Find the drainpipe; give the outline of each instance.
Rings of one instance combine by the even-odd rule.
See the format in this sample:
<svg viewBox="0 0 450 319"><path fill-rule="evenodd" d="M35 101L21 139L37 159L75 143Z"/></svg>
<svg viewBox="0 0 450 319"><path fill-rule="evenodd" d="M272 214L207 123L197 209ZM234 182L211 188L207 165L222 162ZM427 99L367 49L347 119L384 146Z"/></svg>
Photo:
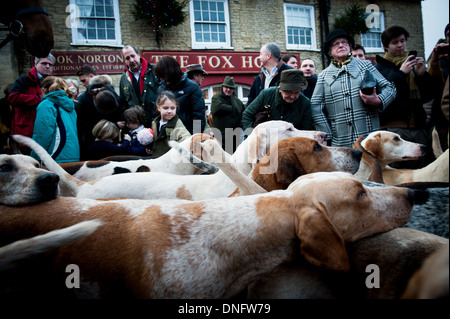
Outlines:
<svg viewBox="0 0 450 319"><path fill-rule="evenodd" d="M329 32L329 23L328 19L330 6L330 1L328 0L319 0L319 13L320 27L321 33L320 31L321 51L322 69L324 69L328 66L329 62L329 58L325 55L323 44Z"/></svg>

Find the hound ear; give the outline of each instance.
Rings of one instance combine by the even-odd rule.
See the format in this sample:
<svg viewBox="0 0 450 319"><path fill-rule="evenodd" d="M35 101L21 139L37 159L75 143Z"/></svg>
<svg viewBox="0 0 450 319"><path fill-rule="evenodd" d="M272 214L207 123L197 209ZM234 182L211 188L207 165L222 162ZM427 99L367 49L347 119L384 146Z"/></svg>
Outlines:
<svg viewBox="0 0 450 319"><path fill-rule="evenodd" d="M379 133L373 136L374 139L371 139L367 140L364 147L367 152L376 158L380 158L382 154L382 149L381 144L382 146L381 138L381 134Z"/></svg>
<svg viewBox="0 0 450 319"><path fill-rule="evenodd" d="M277 169L276 174L277 181L282 184L289 185L300 176L305 174L305 171L295 151L290 147L283 149L279 149L278 156L278 167L283 169Z"/></svg>
<svg viewBox="0 0 450 319"><path fill-rule="evenodd" d="M252 164L253 168L268 152L267 133L266 135L265 129L255 129L248 139L248 161Z"/></svg>
<svg viewBox="0 0 450 319"><path fill-rule="evenodd" d="M209 139L215 139L210 136L209 135L200 133L201 134L195 134L192 136L191 143L191 153L197 157L203 160L205 160L205 155L203 152L203 148L201 144L203 142Z"/></svg>
<svg viewBox="0 0 450 319"><path fill-rule="evenodd" d="M343 239L329 219L326 214L323 207L315 209L308 207L303 210L299 219L298 236L301 241L300 245L301 253L308 262L318 266L341 271L348 271L350 267L346 248Z"/></svg>

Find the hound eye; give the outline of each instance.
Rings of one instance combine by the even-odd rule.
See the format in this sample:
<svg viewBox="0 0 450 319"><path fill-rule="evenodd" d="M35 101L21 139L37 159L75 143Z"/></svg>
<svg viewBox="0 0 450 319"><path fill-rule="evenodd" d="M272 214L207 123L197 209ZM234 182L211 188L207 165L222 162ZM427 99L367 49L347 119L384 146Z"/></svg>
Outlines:
<svg viewBox="0 0 450 319"><path fill-rule="evenodd" d="M291 127L286 130L291 132L292 130L293 132L293 128Z"/></svg>
<svg viewBox="0 0 450 319"><path fill-rule="evenodd" d="M393 139L394 141L399 142L400 140L401 139L397 136L396 135Z"/></svg>
<svg viewBox="0 0 450 319"><path fill-rule="evenodd" d="M4 164L0 166L0 172L8 172L12 171L12 166L8 164Z"/></svg>
<svg viewBox="0 0 450 319"><path fill-rule="evenodd" d="M322 150L322 146L320 144L316 143L315 143L313 151L321 151Z"/></svg>
<svg viewBox="0 0 450 319"><path fill-rule="evenodd" d="M360 192L359 192L357 196L357 200L360 199L362 199L366 197L367 195L366 191L364 190Z"/></svg>

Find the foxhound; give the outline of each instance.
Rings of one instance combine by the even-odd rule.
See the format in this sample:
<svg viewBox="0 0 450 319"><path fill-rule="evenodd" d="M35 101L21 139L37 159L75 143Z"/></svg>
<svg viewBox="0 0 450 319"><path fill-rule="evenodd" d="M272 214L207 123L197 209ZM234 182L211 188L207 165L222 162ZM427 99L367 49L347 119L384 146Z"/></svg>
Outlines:
<svg viewBox="0 0 450 319"><path fill-rule="evenodd" d="M96 298L119 297L154 298L230 298L242 291L249 283L260 278L281 264L299 257L299 253L309 262L318 266L340 271L348 271L350 266L345 244L401 226L408 221L415 196L414 190L396 187L367 187L347 172L309 174L298 178L287 189L261 194L192 202L180 200L145 200L127 199L110 201L63 197L29 207L0 206L0 245L43 234L89 220L98 220L102 224L90 235L32 260L21 268L22 272L15 274L14 269L0 274L0 291L6 281L11 284L25 272L28 276L23 288L39 289L41 297L47 289L63 294L67 292L64 283L69 275L66 271L68 264L78 270L78 288L70 291L79 296Z"/></svg>
<svg viewBox="0 0 450 319"><path fill-rule="evenodd" d="M355 142L354 147L355 148L360 145L368 154L364 154L359 169L354 176L362 180L370 180L378 182L380 180L374 180L370 178L374 165L369 157L371 156L378 162L382 171L389 164L394 162L418 159L424 155L426 146L421 144L410 142L403 139L396 133L380 130L371 133L361 141L361 138Z"/></svg>
<svg viewBox="0 0 450 319"><path fill-rule="evenodd" d="M301 259L288 264L280 265L269 274L249 285L248 290L248 298L253 299L381 299L416 298L418 292L427 293L429 297L436 298L446 295L438 295L447 289L448 298L448 239L414 229L406 228L398 228L366 238L347 244L351 270L347 273L333 272L310 264ZM443 253L443 249L447 249L447 260L439 260L435 267L427 267L423 272L418 270L424 262L432 257L437 252ZM430 280L421 282L417 278L421 276ZM425 291L433 286L434 291ZM434 273L426 272L432 268ZM413 273L418 272L415 279Z"/></svg>
<svg viewBox="0 0 450 319"><path fill-rule="evenodd" d="M60 185L65 185L68 190L60 195L94 199L105 198L133 198L144 199L171 198L193 200L199 200L211 198L227 197L236 189L236 185L221 171L208 175L177 175L159 172L135 173L108 176L88 183L78 180L65 172L39 145L29 138L21 136L12 136L15 140L26 145L35 151L48 168L60 176ZM248 174L252 168L270 149L277 142L285 138L300 136L305 137L315 137L325 144L325 139L322 132L297 130L291 123L280 121L270 121L261 124L256 127L244 142L240 144L231 158L232 160L244 174ZM181 156L176 156L173 161L179 160Z"/></svg>
<svg viewBox="0 0 450 319"><path fill-rule="evenodd" d="M23 155L12 155L0 154L0 205L9 205L13 206L33 204L53 199L58 195L58 187L59 177L54 173L42 169L37 161L31 157Z"/></svg>
<svg viewBox="0 0 450 319"><path fill-rule="evenodd" d="M180 175L187 175L205 173L214 173L218 170L215 166L200 160L189 162L175 160L176 156L182 156L176 151L172 149L160 157L148 159L137 159L117 162L113 160L103 160L63 163L58 164L62 167L69 173L78 179L84 181L92 181L107 176L116 174L142 172L163 172ZM198 133L181 142L180 147L185 152L196 155L194 151L200 148L196 145L204 140L212 138L210 135Z"/></svg>
<svg viewBox="0 0 450 319"><path fill-rule="evenodd" d="M258 163L252 170L250 174L253 181L264 189L268 191L279 189L286 189L288 185L300 176L307 174L318 172L324 172L341 171L353 174L358 170L362 154L361 150L339 147L330 147L323 145L312 139L301 137L294 137L281 140L274 145L269 152ZM206 154L206 159L213 162L242 190L241 195L248 195L252 193L251 189L257 193L264 192L258 189L258 185L254 187L250 184L242 181L246 179L229 158L228 155L215 140L209 140L202 143L201 144Z"/></svg>

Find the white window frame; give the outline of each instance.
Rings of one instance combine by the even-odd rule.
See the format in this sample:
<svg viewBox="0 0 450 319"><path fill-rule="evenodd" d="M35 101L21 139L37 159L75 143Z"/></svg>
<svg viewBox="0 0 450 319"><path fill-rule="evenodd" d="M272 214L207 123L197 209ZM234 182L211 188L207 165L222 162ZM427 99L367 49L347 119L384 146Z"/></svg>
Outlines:
<svg viewBox="0 0 450 319"><path fill-rule="evenodd" d="M316 26L315 19L314 6L310 5L304 5L288 3L284 3L284 17L285 25L286 45L286 49L291 50L317 50L316 35ZM311 44L293 44L289 43L288 28L290 27L311 27ZM301 26L300 22L296 25L287 24L290 19L288 19L288 8L295 8L307 10L310 12L310 20L309 22L310 26Z"/></svg>
<svg viewBox="0 0 450 319"><path fill-rule="evenodd" d="M381 47L372 47L367 45L366 46L363 37L364 39L364 34L361 34L361 43L364 48L366 53L375 53L384 52L383 43L382 45L381 39L381 35L383 31L385 28L385 21L384 14L383 12L379 12L379 20L378 18L379 24L379 28L372 28L365 34L378 34L379 36L380 43Z"/></svg>
<svg viewBox="0 0 450 319"><path fill-rule="evenodd" d="M80 12L75 0L69 0L69 10L66 9L66 13L70 11L71 19L72 42L71 45L96 46L101 46L122 47L122 41L121 34L119 4L119 0L112 0L113 4L114 16L114 20L115 40L86 39L80 38L77 29L79 23L79 18Z"/></svg>
<svg viewBox="0 0 450 319"><path fill-rule="evenodd" d="M227 0L215 0L211 1L207 0L201 0L199 1L215 2L219 2L223 3L224 9L224 13L225 35L226 39L225 42L200 42L196 41L195 30L195 25L199 23L204 24L208 24L208 22L195 21L194 6L194 0L190 0L189 6L190 10L191 39L192 45L192 49L234 49L231 45L230 27L229 8Z"/></svg>

